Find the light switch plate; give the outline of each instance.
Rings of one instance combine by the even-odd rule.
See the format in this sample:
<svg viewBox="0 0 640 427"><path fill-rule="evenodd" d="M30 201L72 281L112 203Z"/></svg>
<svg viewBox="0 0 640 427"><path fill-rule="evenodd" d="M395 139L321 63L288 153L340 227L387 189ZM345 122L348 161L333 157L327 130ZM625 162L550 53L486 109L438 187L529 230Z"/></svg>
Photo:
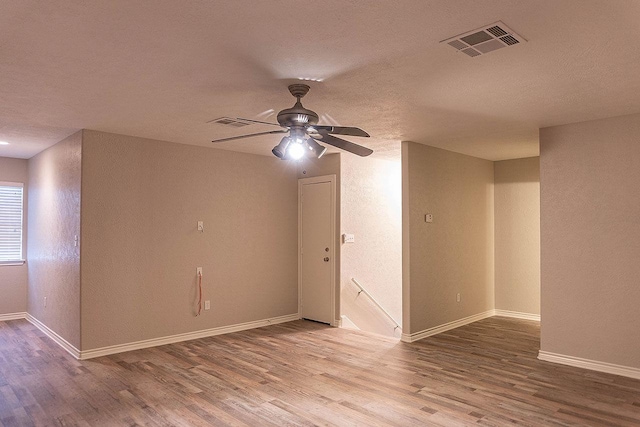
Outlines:
<svg viewBox="0 0 640 427"><path fill-rule="evenodd" d="M344 234L342 235L343 239L343 243L354 243L355 241L355 235L353 234Z"/></svg>

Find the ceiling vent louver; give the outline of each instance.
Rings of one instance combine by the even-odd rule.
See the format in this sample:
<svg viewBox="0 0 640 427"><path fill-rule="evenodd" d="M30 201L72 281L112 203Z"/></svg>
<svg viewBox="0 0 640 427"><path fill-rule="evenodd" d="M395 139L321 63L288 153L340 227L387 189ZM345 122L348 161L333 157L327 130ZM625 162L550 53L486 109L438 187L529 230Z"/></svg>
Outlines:
<svg viewBox="0 0 640 427"><path fill-rule="evenodd" d="M214 123L233 127L238 128L250 125L251 123L237 119L235 119L227 117L221 117L216 119L208 121L207 123Z"/></svg>
<svg viewBox="0 0 640 427"><path fill-rule="evenodd" d="M473 57L481 55L481 53L477 51L472 48L466 48L468 49L464 49L461 51L471 57Z"/></svg>
<svg viewBox="0 0 640 427"><path fill-rule="evenodd" d="M446 43L458 51L463 53L471 57L475 57L503 48L527 42L524 38L510 29L503 23L503 22L499 21L442 41L440 43Z"/></svg>

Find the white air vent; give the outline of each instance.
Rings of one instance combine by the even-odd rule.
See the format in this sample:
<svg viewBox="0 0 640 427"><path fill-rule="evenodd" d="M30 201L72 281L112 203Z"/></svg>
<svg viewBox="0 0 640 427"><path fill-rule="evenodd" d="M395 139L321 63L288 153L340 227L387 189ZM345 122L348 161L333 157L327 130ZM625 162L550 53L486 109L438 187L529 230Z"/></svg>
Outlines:
<svg viewBox="0 0 640 427"><path fill-rule="evenodd" d="M502 48L524 43L526 43L526 39L512 31L503 22L499 21L492 24L459 35L442 41L440 43L446 43L458 51L463 53L471 57L479 56Z"/></svg>
<svg viewBox="0 0 640 427"><path fill-rule="evenodd" d="M209 123L214 123L233 127L237 128L247 126L251 124L251 123L237 119L235 119L227 117L222 117L206 122Z"/></svg>

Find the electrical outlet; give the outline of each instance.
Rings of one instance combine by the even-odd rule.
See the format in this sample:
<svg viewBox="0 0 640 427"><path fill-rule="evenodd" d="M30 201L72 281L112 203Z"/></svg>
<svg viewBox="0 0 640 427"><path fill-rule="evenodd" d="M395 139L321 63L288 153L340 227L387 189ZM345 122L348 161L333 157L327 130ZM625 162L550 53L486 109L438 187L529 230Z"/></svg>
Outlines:
<svg viewBox="0 0 640 427"><path fill-rule="evenodd" d="M461 294L459 293L457 293L456 298L456 302L460 302L461 300Z"/></svg>
<svg viewBox="0 0 640 427"><path fill-rule="evenodd" d="M210 300L206 300L205 303L204 307L205 309L206 310L210 310Z"/></svg>
<svg viewBox="0 0 640 427"><path fill-rule="evenodd" d="M199 232L203 232L204 230L203 221L198 221L197 224L197 229Z"/></svg>
<svg viewBox="0 0 640 427"><path fill-rule="evenodd" d="M196 273L198 276L202 275L202 267L197 267L197 269Z"/></svg>
<svg viewBox="0 0 640 427"><path fill-rule="evenodd" d="M434 222L433 221L433 214L429 213L427 214L425 214L425 222L430 223Z"/></svg>

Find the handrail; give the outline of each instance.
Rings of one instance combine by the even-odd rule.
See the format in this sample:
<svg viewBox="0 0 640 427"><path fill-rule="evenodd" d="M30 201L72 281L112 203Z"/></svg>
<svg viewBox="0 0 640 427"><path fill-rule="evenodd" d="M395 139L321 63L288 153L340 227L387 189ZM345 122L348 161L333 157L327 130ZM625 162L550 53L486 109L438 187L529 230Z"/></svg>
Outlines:
<svg viewBox="0 0 640 427"><path fill-rule="evenodd" d="M369 292L365 290L362 286L355 278L351 278L352 282L361 290L358 293L358 295L363 292L367 295L376 306L391 320L395 323L394 331L398 328L402 329L400 326L399 322L396 321L377 301Z"/></svg>

